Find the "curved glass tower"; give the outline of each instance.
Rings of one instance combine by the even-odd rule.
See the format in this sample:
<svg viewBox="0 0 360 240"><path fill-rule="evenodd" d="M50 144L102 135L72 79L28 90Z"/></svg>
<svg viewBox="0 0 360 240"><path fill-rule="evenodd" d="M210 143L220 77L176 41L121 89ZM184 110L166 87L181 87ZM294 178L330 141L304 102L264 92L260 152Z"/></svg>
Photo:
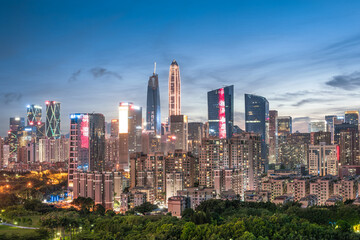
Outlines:
<svg viewBox="0 0 360 240"><path fill-rule="evenodd" d="M245 124L246 132L251 132L256 133L261 135L261 156L266 168L268 157L269 129L269 103L265 97L249 94L245 94Z"/></svg>

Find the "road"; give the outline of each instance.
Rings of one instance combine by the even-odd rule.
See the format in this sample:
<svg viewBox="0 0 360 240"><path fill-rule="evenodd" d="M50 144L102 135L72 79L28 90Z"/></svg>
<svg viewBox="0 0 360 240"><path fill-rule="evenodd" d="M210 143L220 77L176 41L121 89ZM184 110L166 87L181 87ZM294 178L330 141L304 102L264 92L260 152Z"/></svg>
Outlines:
<svg viewBox="0 0 360 240"><path fill-rule="evenodd" d="M30 227L20 226L8 223L1 223L1 225L4 225L18 228L27 229L40 229L38 228Z"/></svg>

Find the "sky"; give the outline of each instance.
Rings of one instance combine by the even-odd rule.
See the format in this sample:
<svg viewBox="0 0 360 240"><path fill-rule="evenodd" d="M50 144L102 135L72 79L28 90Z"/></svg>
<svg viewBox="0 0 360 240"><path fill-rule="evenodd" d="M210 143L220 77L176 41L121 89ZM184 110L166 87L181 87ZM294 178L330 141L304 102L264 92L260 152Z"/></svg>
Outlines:
<svg viewBox="0 0 360 240"><path fill-rule="evenodd" d="M147 83L156 61L159 78L162 116L164 122L168 114L168 72L172 60L176 59L180 68L182 95L182 113L188 115L190 121L207 121L207 91L229 85L235 85L235 123L244 129L244 92L267 97L271 109L277 109L280 116L293 116L293 131L306 132L308 121L324 119L324 115L343 115L345 110L360 110L360 1L304 0L174 1L115 1L1 0L0 15L0 136L5 136L9 128L9 118L17 116L25 117L27 104L41 104L44 110L46 100L61 101L61 129L64 134L69 132L69 114L79 112L96 112L104 114L107 122L118 116L118 102L129 101L143 107L143 117L145 117Z"/></svg>

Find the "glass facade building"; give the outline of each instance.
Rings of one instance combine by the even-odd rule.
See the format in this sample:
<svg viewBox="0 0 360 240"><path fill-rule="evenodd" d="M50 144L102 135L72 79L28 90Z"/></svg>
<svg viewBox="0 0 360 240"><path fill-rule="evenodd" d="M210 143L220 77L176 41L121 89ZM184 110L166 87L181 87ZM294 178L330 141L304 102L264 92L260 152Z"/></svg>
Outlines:
<svg viewBox="0 0 360 240"><path fill-rule="evenodd" d="M59 102L51 101L47 101L45 102L46 106L46 122L45 126L46 136L49 138L53 138L57 139L60 138L60 104Z"/></svg>
<svg viewBox="0 0 360 240"><path fill-rule="evenodd" d="M214 90L208 92L207 96L208 98L208 113L209 131L209 135L221 138L221 139L226 138L231 138L233 134L234 109L234 85L229 86Z"/></svg>
<svg viewBox="0 0 360 240"><path fill-rule="evenodd" d="M31 105L27 105L27 125L29 126L40 125L41 123L42 111L42 107L38 105L33 104Z"/></svg>
<svg viewBox="0 0 360 240"><path fill-rule="evenodd" d="M152 76L151 75L148 82L147 99L146 120L147 123L146 128L147 130L156 132L154 133L160 136L161 132L161 122L160 101L160 95L159 88L158 75L154 72Z"/></svg>
<svg viewBox="0 0 360 240"><path fill-rule="evenodd" d="M269 135L269 103L266 98L260 96L249 94L245 94L245 124L246 132L251 132L256 133L261 135L261 155L266 167L267 162Z"/></svg>

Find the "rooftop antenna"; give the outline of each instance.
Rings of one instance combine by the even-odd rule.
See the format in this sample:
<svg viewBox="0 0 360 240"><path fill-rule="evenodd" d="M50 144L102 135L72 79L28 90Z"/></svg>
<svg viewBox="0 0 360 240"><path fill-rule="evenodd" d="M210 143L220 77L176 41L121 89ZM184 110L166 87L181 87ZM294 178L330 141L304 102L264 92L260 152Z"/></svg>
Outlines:
<svg viewBox="0 0 360 240"><path fill-rule="evenodd" d="M154 62L154 76L156 72L156 62Z"/></svg>

